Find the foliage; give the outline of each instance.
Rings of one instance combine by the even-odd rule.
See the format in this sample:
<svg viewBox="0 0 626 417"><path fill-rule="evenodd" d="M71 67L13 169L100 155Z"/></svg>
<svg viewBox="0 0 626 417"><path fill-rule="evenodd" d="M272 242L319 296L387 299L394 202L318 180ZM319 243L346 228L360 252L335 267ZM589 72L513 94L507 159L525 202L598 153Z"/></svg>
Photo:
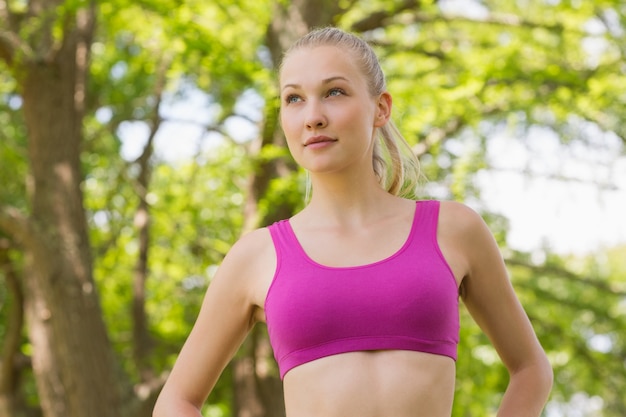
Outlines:
<svg viewBox="0 0 626 417"><path fill-rule="evenodd" d="M626 281L622 262L624 246L582 258L563 258L551 256L541 265L519 263L515 266L518 285L522 299L534 307L530 314L548 349L555 371L558 387L553 396L554 401L566 402L577 393L584 392L589 396L602 398L606 415L620 415L626 413L626 405L621 394L626 388L626 382L623 371L626 355L623 337L619 335L619 329L625 325L624 302L626 298Z"/></svg>
<svg viewBox="0 0 626 417"><path fill-rule="evenodd" d="M26 160L26 136L20 112L21 106L21 99L12 80L5 76L6 72L0 72L0 184L0 201L9 202L14 205L23 208L26 202L24 198L25 194L27 165Z"/></svg>

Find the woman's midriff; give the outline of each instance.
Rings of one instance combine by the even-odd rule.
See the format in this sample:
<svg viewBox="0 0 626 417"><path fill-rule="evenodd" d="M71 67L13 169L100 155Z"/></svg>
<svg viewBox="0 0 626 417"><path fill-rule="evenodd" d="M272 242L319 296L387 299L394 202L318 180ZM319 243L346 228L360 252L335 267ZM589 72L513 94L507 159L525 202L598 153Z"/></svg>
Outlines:
<svg viewBox="0 0 626 417"><path fill-rule="evenodd" d="M455 362L449 357L409 351L376 351L372 352L354 352L326 357L294 368L285 375L284 382L286 413L288 417L450 417L454 395L455 373Z"/></svg>

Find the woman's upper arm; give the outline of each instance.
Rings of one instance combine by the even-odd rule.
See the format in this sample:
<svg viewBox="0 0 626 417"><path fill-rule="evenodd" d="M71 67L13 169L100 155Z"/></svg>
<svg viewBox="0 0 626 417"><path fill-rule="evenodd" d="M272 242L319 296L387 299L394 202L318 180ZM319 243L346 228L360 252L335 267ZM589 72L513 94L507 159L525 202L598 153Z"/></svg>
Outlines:
<svg viewBox="0 0 626 417"><path fill-rule="evenodd" d="M178 407L192 407L199 410L226 366L242 343L255 321L255 311L260 308L263 277L273 273L273 249L267 230L261 229L246 236L234 245L223 261L207 291L197 319L183 347L160 395L155 410L164 411L160 414L156 411L154 415L186 415L178 410Z"/></svg>
<svg viewBox="0 0 626 417"><path fill-rule="evenodd" d="M448 221L448 227L454 228L452 235L456 237L455 245L467 269L462 283L463 289L463 301L473 318L489 338L509 371L514 372L538 361L543 361L545 356L527 316L515 293L499 248L490 230L478 214L466 206L456 203L446 205Z"/></svg>

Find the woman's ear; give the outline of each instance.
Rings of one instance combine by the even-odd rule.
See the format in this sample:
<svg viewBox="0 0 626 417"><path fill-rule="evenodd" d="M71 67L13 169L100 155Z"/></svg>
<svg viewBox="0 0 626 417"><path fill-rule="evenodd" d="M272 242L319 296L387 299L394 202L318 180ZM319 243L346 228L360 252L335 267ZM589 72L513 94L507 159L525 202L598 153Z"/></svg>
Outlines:
<svg viewBox="0 0 626 417"><path fill-rule="evenodd" d="M385 125L391 117L392 99L391 95L387 92L383 92L379 97L377 101L376 118L375 116L374 125L376 127L381 127Z"/></svg>

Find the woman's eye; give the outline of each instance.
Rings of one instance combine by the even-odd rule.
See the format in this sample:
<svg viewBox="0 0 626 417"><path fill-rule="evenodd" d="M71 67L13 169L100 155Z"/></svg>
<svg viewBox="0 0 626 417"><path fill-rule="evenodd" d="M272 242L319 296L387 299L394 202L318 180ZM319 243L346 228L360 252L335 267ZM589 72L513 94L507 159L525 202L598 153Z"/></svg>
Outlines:
<svg viewBox="0 0 626 417"><path fill-rule="evenodd" d="M342 89L338 88L334 88L330 90L329 89L328 96L337 96L344 95L345 93Z"/></svg>
<svg viewBox="0 0 626 417"><path fill-rule="evenodd" d="M294 103L300 101L301 99L299 96L295 95L290 95L285 98L285 102L288 104Z"/></svg>

